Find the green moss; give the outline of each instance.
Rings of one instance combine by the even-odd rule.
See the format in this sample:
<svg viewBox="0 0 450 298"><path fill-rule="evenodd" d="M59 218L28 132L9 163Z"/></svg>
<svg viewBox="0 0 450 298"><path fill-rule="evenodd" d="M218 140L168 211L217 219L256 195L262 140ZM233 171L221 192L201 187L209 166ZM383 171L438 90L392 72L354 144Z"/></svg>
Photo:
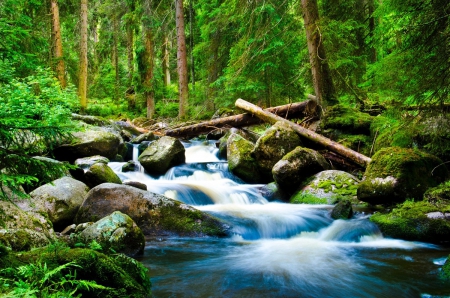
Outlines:
<svg viewBox="0 0 450 298"><path fill-rule="evenodd" d="M432 212L450 212L450 205L447 203L432 204L425 201L413 202L415 201L407 201L398 206L388 213L377 213L371 216L371 221L378 225L385 236L415 241L421 241L437 243L450 238L450 222L444 219L437 218L435 219L428 218L426 214Z"/></svg>
<svg viewBox="0 0 450 298"><path fill-rule="evenodd" d="M442 278L446 280L450 280L450 256L449 256L446 261L442 268L442 270L440 274Z"/></svg>
<svg viewBox="0 0 450 298"><path fill-rule="evenodd" d="M424 195L424 199L431 203L436 203L443 200L448 201L450 202L450 180L443 183L436 187L428 189L425 193Z"/></svg>
<svg viewBox="0 0 450 298"><path fill-rule="evenodd" d="M360 112L359 110L339 104L338 105L334 105L328 108L323 118L323 122L322 127L325 129L329 128L345 130L350 131L353 133L370 134L370 126L373 120L373 117L366 113Z"/></svg>
<svg viewBox="0 0 450 298"><path fill-rule="evenodd" d="M329 199L325 198L321 198L316 196L312 194L307 191L300 191L296 193L290 198L290 203L297 204L330 204ZM331 200L334 202L334 199Z"/></svg>
<svg viewBox="0 0 450 298"><path fill-rule="evenodd" d="M252 155L252 151L254 147L253 143L236 134L232 134L229 138L227 143L227 147L228 165L230 171L237 176L247 182L251 183L255 183L260 180L260 176L258 173L258 169L257 164L255 160Z"/></svg>

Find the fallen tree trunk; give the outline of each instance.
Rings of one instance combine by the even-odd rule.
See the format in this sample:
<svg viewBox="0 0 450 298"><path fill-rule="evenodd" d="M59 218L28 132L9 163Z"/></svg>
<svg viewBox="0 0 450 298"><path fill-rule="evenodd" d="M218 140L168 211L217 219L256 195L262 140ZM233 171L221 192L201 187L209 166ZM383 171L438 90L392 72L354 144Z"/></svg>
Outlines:
<svg viewBox="0 0 450 298"><path fill-rule="evenodd" d="M370 163L371 159L368 157L350 149L323 136L303 127L292 122L267 111L263 110L259 107L248 102L242 99L238 99L235 104L237 108L238 107L251 113L255 115L266 122L273 123L280 121L284 122L300 135L316 143L317 143L334 152L349 159L358 164L365 167Z"/></svg>
<svg viewBox="0 0 450 298"><path fill-rule="evenodd" d="M263 122L261 119L250 114L241 114L237 115L221 118L196 124L166 131L166 136L181 137L190 137L195 136L213 131L213 130L225 127L239 127L257 124ZM314 101L310 100L304 102L285 105L266 109L266 111L273 113L281 117L290 119L303 117L310 111L314 111L316 104Z"/></svg>

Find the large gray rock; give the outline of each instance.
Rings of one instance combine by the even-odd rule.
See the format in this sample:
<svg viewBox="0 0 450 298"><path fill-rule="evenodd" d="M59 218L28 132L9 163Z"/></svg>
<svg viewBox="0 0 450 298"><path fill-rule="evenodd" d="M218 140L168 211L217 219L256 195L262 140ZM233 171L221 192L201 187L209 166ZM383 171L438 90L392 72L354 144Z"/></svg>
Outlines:
<svg viewBox="0 0 450 298"><path fill-rule="evenodd" d="M64 160L72 162L78 158L94 156L95 155L100 155L110 159L114 159L118 153L119 148L123 141L119 134L107 130L102 128L92 128L85 131L73 133L73 139L70 143L62 145L54 150L54 154L58 160Z"/></svg>
<svg viewBox="0 0 450 298"><path fill-rule="evenodd" d="M76 223L96 221L106 216L115 211L120 211L131 217L141 229L145 235L171 235L202 236L206 235L215 236L223 236L227 234L227 226L217 219L188 205L151 192L138 189L130 186L105 183L94 188L89 192L75 219Z"/></svg>
<svg viewBox="0 0 450 298"><path fill-rule="evenodd" d="M234 174L245 181L252 183L256 183L260 181L260 176L258 171L258 167L255 160L252 156L252 152L254 147L254 144L235 133L234 133L229 136L227 143L228 169Z"/></svg>
<svg viewBox="0 0 450 298"><path fill-rule="evenodd" d="M36 190L30 193L31 199L26 199L15 202L23 211L31 211L37 213L45 214L53 224L54 227L57 231L60 230L72 222L77 212L89 190L89 189L84 183L69 177L64 177L35 189Z"/></svg>
<svg viewBox="0 0 450 298"><path fill-rule="evenodd" d="M272 172L273 166L285 155L294 149L298 146L301 146L301 142L299 137L296 132L281 122L277 122L262 135L255 144L253 154L257 162L264 179L268 181L273 181Z"/></svg>
<svg viewBox="0 0 450 298"><path fill-rule="evenodd" d="M84 177L87 185L92 188L103 183L111 183L122 184L121 180L109 166L105 164L101 163L93 164L85 174Z"/></svg>
<svg viewBox="0 0 450 298"><path fill-rule="evenodd" d="M425 192L428 188L436 186L447 179L449 175L448 171L446 167L439 158L419 150L407 149L396 147L380 149L372 158L372 160L366 169L363 180L359 185L357 193L359 200L373 204L393 204L405 201L407 198L421 200Z"/></svg>
<svg viewBox="0 0 450 298"><path fill-rule="evenodd" d="M129 216L119 211L116 211L111 214L90 225L81 232L76 238L83 243L88 244L94 240L101 245L105 252L110 248L119 253L123 253L129 256L134 256L143 252L145 244L145 239L141 230Z"/></svg>
<svg viewBox="0 0 450 298"><path fill-rule="evenodd" d="M139 156L139 161L144 168L148 173L158 175L163 174L169 169L174 166L181 164L185 162L185 149L181 142L178 139L171 137L166 136L154 142Z"/></svg>
<svg viewBox="0 0 450 298"><path fill-rule="evenodd" d="M43 217L36 217L33 213L24 211L11 202L5 201L0 201L0 243L6 246L10 247L14 250L26 250L47 245L55 236L51 224Z"/></svg>
<svg viewBox="0 0 450 298"><path fill-rule="evenodd" d="M359 181L357 178L350 174L343 171L331 170L327 170L318 173L309 178L306 182L301 185L300 190L295 193L290 199L290 203L302 203L325 204L333 204L342 199L347 199L355 203L358 202L356 198L356 194Z"/></svg>
<svg viewBox="0 0 450 298"><path fill-rule="evenodd" d="M293 194L299 187L301 183L311 176L320 172L331 168L323 156L316 151L311 149L300 147L296 147L295 149L287 154L273 166L272 172L274 180L282 191L289 194Z"/></svg>
<svg viewBox="0 0 450 298"><path fill-rule="evenodd" d="M74 163L77 166L84 169L88 169L91 166L96 163L100 163L107 164L111 161L107 158L99 155L95 155L95 156L88 157L76 159Z"/></svg>

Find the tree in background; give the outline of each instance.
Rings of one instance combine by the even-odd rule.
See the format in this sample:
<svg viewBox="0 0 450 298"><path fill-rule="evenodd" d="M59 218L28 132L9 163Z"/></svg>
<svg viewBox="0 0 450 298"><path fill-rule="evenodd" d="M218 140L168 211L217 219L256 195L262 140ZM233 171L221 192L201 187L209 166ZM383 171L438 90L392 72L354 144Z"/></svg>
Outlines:
<svg viewBox="0 0 450 298"><path fill-rule="evenodd" d="M54 57L56 65L55 71L60 82L62 88L66 88L65 69L63 57L63 52L61 32L61 28L60 23L58 1L56 0L51 0L52 29L52 39L54 50Z"/></svg>
<svg viewBox="0 0 450 298"><path fill-rule="evenodd" d="M88 66L88 0L81 0L80 27L80 34L81 38L80 43L80 59L79 82L79 86L78 91L80 99L81 110L84 112L87 107L87 88Z"/></svg>
<svg viewBox="0 0 450 298"><path fill-rule="evenodd" d="M176 16L177 40L177 65L179 93L179 118L181 119L187 117L188 103L188 86L187 63L187 58L186 43L185 32L184 19L183 0L175 0Z"/></svg>

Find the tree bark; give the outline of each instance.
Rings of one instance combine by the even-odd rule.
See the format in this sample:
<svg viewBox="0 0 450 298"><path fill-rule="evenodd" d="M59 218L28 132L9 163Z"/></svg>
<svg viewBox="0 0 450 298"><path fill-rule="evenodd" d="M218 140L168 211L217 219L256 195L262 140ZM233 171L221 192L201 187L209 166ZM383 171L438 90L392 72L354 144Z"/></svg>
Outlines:
<svg viewBox="0 0 450 298"><path fill-rule="evenodd" d="M119 22L117 13L113 13L113 37L112 58L112 62L115 72L114 93L114 99L118 101L119 95L119 77L118 48L118 44L119 26Z"/></svg>
<svg viewBox="0 0 450 298"><path fill-rule="evenodd" d="M65 71L65 67L63 57L63 51L61 33L58 2L57 0L51 0L52 25L52 34L54 45L54 57L56 61L56 68L55 66L57 76L59 81L62 88L66 87Z"/></svg>
<svg viewBox="0 0 450 298"><path fill-rule="evenodd" d="M79 86L78 90L79 94L81 109L82 113L86 110L87 106L87 81L88 61L87 57L88 39L88 0L81 0L81 13L80 18L81 22L80 37L81 35L80 46L80 59L79 82Z"/></svg>
<svg viewBox="0 0 450 298"><path fill-rule="evenodd" d="M193 52L194 46L194 33L193 29L194 15L193 0L189 0L189 17L190 21L189 25L190 39L189 37L190 49L190 62L191 78L192 90L195 91L195 71L194 56Z"/></svg>
<svg viewBox="0 0 450 298"><path fill-rule="evenodd" d="M325 147L327 149L347 158L360 165L365 167L369 164L371 160L370 158L350 149L323 136L303 127L283 118L263 110L257 106L250 103L241 99L238 99L235 104L236 106L251 113L255 115L259 118L266 122L273 123L280 121L288 125L301 136L306 138Z"/></svg>
<svg viewBox="0 0 450 298"><path fill-rule="evenodd" d="M215 32L209 35L211 40L209 44L209 56L207 60L208 68L208 82L207 89L206 108L208 111L212 111L215 109L214 100L217 95L217 89L211 85L218 79L219 73L219 50L221 33L221 29L217 28Z"/></svg>
<svg viewBox="0 0 450 298"><path fill-rule="evenodd" d="M169 37L167 31L167 26L168 25L164 24L162 29L164 38L163 49L162 67L163 71L164 82L164 86L168 87L171 83L170 66L170 44Z"/></svg>
<svg viewBox="0 0 450 298"><path fill-rule="evenodd" d="M320 33L318 25L319 19L317 0L301 0L304 23L306 34L313 81L314 88L319 104L330 105L335 104L337 101L334 87L329 67L327 62L321 33Z"/></svg>
<svg viewBox="0 0 450 298"><path fill-rule="evenodd" d="M175 4L176 6L176 17L177 39L177 65L179 85L179 118L181 119L186 117L188 105L188 88L187 65L186 40L185 35L184 17L183 6L183 0L176 0Z"/></svg>
<svg viewBox="0 0 450 298"><path fill-rule="evenodd" d="M250 114L240 114L237 115L221 118L196 124L166 131L166 135L176 137L191 137L210 132L216 129L227 127L238 127L247 126L264 122ZM304 117L309 109L315 105L315 101L304 101L306 102L296 103L265 109L267 111L288 119Z"/></svg>
<svg viewBox="0 0 450 298"><path fill-rule="evenodd" d="M150 28L146 28L145 31L144 42L145 48L145 52L146 70L144 80L144 89L145 87L144 95L146 99L147 107L147 118L152 119L154 115L155 111L154 92L153 80L154 66L154 56L153 35Z"/></svg>

